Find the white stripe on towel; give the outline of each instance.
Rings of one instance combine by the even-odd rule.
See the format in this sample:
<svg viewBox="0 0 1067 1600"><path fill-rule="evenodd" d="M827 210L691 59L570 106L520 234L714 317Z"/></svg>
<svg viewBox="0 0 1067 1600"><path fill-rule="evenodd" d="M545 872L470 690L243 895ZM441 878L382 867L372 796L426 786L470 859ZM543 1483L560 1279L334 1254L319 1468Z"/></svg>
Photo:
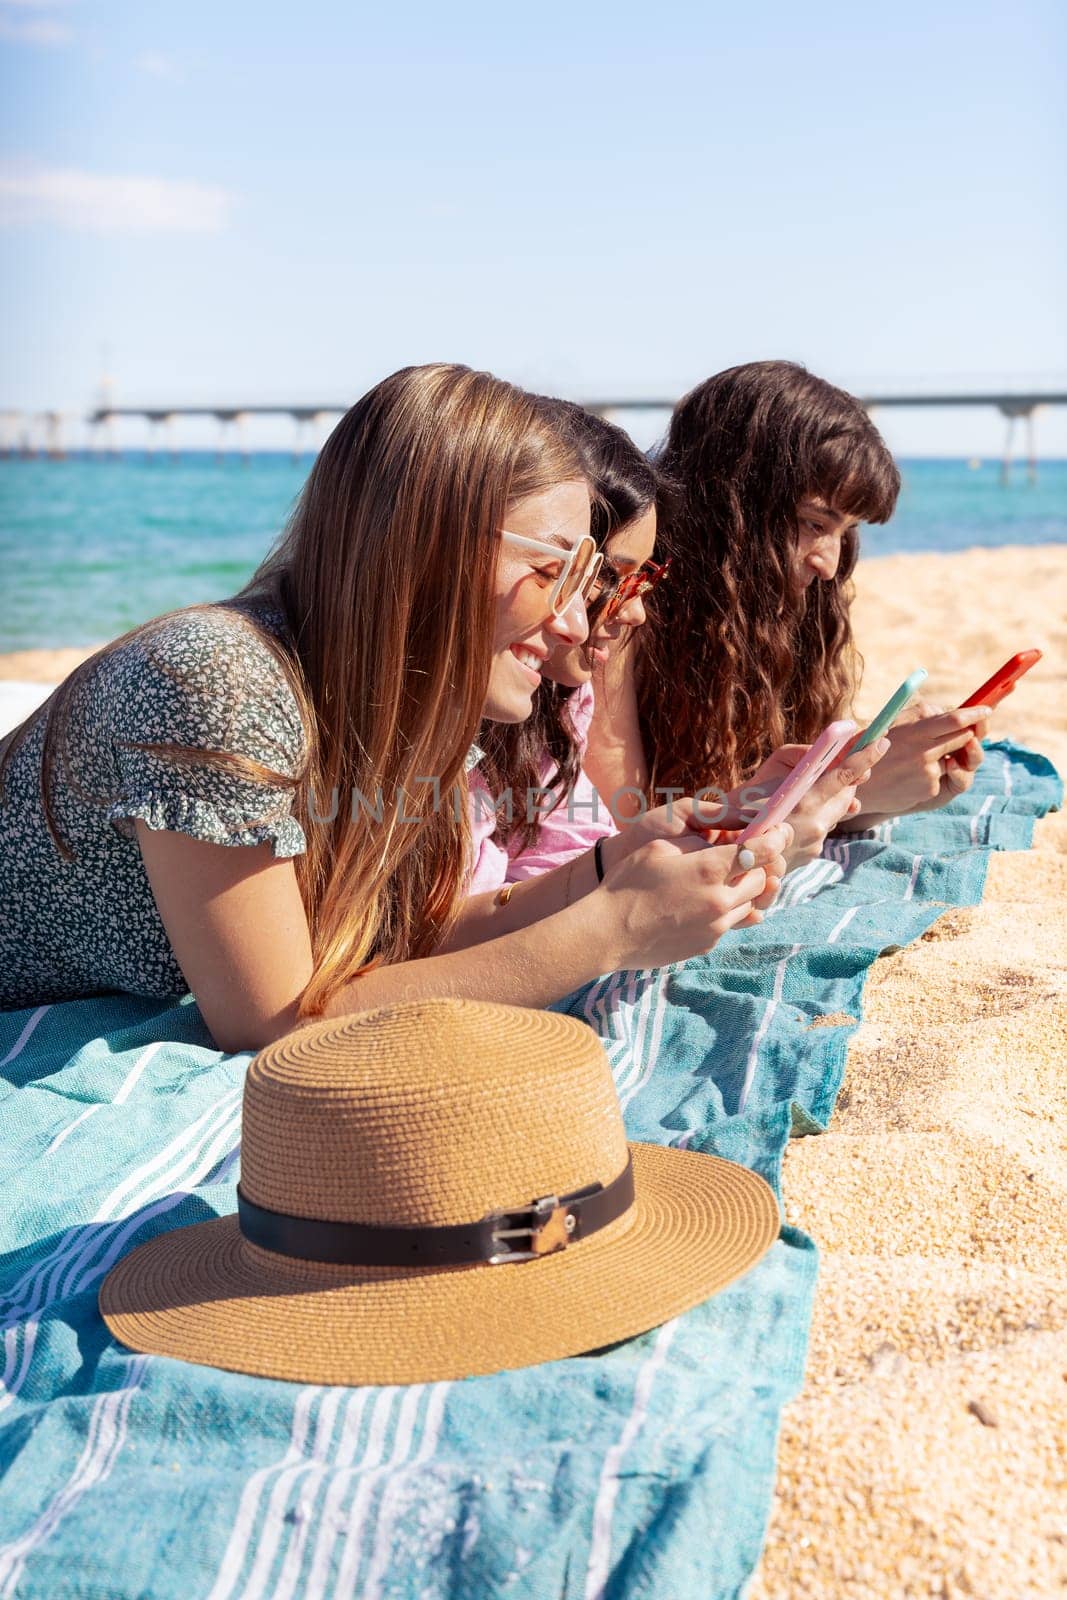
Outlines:
<svg viewBox="0 0 1067 1600"><path fill-rule="evenodd" d="M8 1053L0 1062L0 1067L6 1066L20 1054L40 1021L51 1007L43 1006L34 1011L25 1025L19 1037Z"/></svg>
<svg viewBox="0 0 1067 1600"><path fill-rule="evenodd" d="M978 826L980 818L988 812L993 802L993 796L989 795L984 801L978 812L971 818L970 831L971 842L973 846L978 844Z"/></svg>
<svg viewBox="0 0 1067 1600"><path fill-rule="evenodd" d="M69 1228L49 1255L24 1273L7 1295L0 1325L5 1331L5 1368L0 1380L0 1411L8 1404L24 1383L36 1335L36 1322L25 1324L22 1368L14 1379L19 1326L58 1299L86 1288L95 1274L101 1276L107 1265L89 1266L91 1255L114 1240L117 1231L123 1241L148 1217L179 1203L188 1191L172 1192L182 1182L194 1183L219 1160L219 1143L237 1135L240 1115L239 1090L231 1091L180 1134L161 1152L123 1181L99 1206L91 1224ZM168 1198L147 1213L143 1209L154 1196L170 1191ZM117 1224L131 1214L135 1220L124 1230L118 1230ZM145 1184L140 1193L135 1192L139 1183Z"/></svg>
<svg viewBox="0 0 1067 1600"><path fill-rule="evenodd" d="M342 1520L341 1507L345 1494L353 1479L362 1471L377 1468L383 1457L393 1398L397 1391L393 1388L382 1388L376 1395L367 1439L360 1462L354 1465L356 1436L347 1442L343 1438L331 1476L331 1480L319 1519L319 1527L309 1573L300 1600L320 1600L330 1592L330 1567Z"/></svg>
<svg viewBox="0 0 1067 1600"><path fill-rule="evenodd" d="M98 1102L88 1107L58 1134L45 1152L45 1157L49 1156L64 1143L66 1139L75 1129L104 1104L120 1105L124 1103L150 1060L162 1047L163 1041L156 1041L149 1045L130 1071L116 1094L110 1102Z"/></svg>
<svg viewBox="0 0 1067 1600"><path fill-rule="evenodd" d="M320 1403L310 1452L279 1471L272 1488L250 1571L241 1594L241 1600L256 1600L265 1593L283 1531L287 1525L292 1525L292 1515L288 1504L291 1489L314 1468L328 1462L337 1413L345 1390L332 1386L324 1395ZM300 1554L307 1536L305 1531L298 1548ZM293 1532L299 1537L300 1525L297 1521ZM304 1510L298 1497L297 1512Z"/></svg>
<svg viewBox="0 0 1067 1600"><path fill-rule="evenodd" d="M658 1329L651 1355L641 1368L635 1386L633 1406L618 1440L606 1453L602 1467L593 1514L592 1529L584 1595L584 1600L602 1600L610 1569L612 1524L619 1483L619 1469L624 1456L635 1440L645 1419L655 1376L665 1360L670 1343L678 1326L677 1318Z"/></svg>
<svg viewBox="0 0 1067 1600"><path fill-rule="evenodd" d="M74 1119L61 1129L44 1152L44 1158L50 1157L83 1122L99 1109L99 1103L87 1107Z"/></svg>
<svg viewBox="0 0 1067 1600"><path fill-rule="evenodd" d="M99 1230L94 1247L110 1238L105 1254L97 1263L86 1266L80 1276L68 1290L68 1294L78 1293L97 1279L102 1278L122 1253L128 1240L148 1222L181 1204L189 1195L189 1189L178 1189L150 1206L142 1208L134 1214L123 1228L113 1224ZM19 1392L27 1377L35 1343L38 1321L37 1316L31 1316L22 1325L24 1339L22 1364L15 1379L10 1379L17 1346L18 1323L5 1332L5 1349L7 1353L4 1378L0 1385L0 1410L4 1409ZM236 1119L224 1130L215 1144L209 1147L207 1154L212 1160L219 1141L225 1142L236 1134L237 1126Z"/></svg>
<svg viewBox="0 0 1067 1600"><path fill-rule="evenodd" d="M769 1029L773 1015L781 1002L787 965L790 959L800 951L801 945L795 943L776 967L772 996L766 1001L763 1015L755 1033L746 1063L742 1087L738 1104L738 1113L744 1111L756 1069L760 1047Z"/></svg>
<svg viewBox="0 0 1067 1600"><path fill-rule="evenodd" d="M134 1393L140 1386L151 1357L142 1355L131 1360L123 1384L116 1390L98 1397L94 1404L85 1447L71 1477L27 1533L0 1549L0 1595L5 1600L15 1596L28 1558L45 1544L57 1527L89 1490L109 1475L126 1439L128 1413Z"/></svg>
<svg viewBox="0 0 1067 1600"><path fill-rule="evenodd" d="M324 1464L316 1464L310 1470L296 1502L297 1526L287 1546L279 1575L270 1600L291 1600L299 1580L305 1552L315 1522L314 1507L321 1486L330 1480L336 1462L326 1460ZM337 1464L346 1455L346 1464L352 1460L366 1402L367 1390L347 1391L349 1396L335 1453ZM319 1519L326 1513L323 1506Z"/></svg>
<svg viewBox="0 0 1067 1600"><path fill-rule="evenodd" d="M423 1385L399 1391L402 1396L392 1452L387 1461L364 1472L361 1476L349 1511L347 1528L331 1600L345 1600L354 1593L363 1557L363 1538L371 1502L382 1480L406 1460L413 1440L417 1410L423 1391Z"/></svg>
<svg viewBox="0 0 1067 1600"><path fill-rule="evenodd" d="M223 1558L208 1600L228 1600L243 1567L245 1553L255 1521L262 1489L271 1475L302 1459L309 1426L311 1409L317 1396L324 1391L320 1387L307 1387L300 1392L294 1405L289 1444L280 1462L259 1470L246 1483Z"/></svg>
<svg viewBox="0 0 1067 1600"><path fill-rule="evenodd" d="M848 909L835 925L826 937L826 943L831 944L837 942L846 927L857 914L861 907L857 904Z"/></svg>
<svg viewBox="0 0 1067 1600"><path fill-rule="evenodd" d="M663 987L667 974L663 969L650 969L639 1018L639 1027L634 1044L634 1055L638 1070L637 1080L624 1094L620 1093L620 1108L625 1109L648 1081L655 1069L659 1045L666 1019L666 1005L661 1003ZM652 1037L645 1043L650 1033Z"/></svg>
<svg viewBox="0 0 1067 1600"><path fill-rule="evenodd" d="M423 1439L413 1463L390 1476L384 1491L377 1521L377 1530L366 1578L360 1590L360 1600L380 1600L383 1580L388 1570L395 1526L400 1512L399 1494L406 1481L431 1459L436 1449L443 1423L446 1397L450 1384L437 1382L432 1389L423 1430Z"/></svg>

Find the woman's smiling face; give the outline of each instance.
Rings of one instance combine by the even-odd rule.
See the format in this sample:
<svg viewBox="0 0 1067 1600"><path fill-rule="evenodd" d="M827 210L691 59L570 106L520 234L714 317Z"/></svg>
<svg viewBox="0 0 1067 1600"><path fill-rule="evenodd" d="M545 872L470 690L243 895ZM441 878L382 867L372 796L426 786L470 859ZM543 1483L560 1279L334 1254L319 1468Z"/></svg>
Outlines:
<svg viewBox="0 0 1067 1600"><path fill-rule="evenodd" d="M501 543L496 572L495 628L490 676L483 711L485 719L505 723L523 722L531 713L535 694L552 650L575 651L589 636L585 605L579 596L559 617L550 611L550 597L567 552L589 531L590 503L586 482L572 479L515 502L507 511L506 528L509 532L559 548L559 559Z"/></svg>
<svg viewBox="0 0 1067 1600"><path fill-rule="evenodd" d="M568 644L561 639L557 641L544 668L544 675L567 687L578 687L590 681L595 669L604 665L609 657L630 634L647 620L643 598L637 596L626 602L610 619L601 619L593 628L586 643ZM652 558L657 528L655 507L650 508L611 536L604 545L604 570L614 578L623 578L636 571Z"/></svg>

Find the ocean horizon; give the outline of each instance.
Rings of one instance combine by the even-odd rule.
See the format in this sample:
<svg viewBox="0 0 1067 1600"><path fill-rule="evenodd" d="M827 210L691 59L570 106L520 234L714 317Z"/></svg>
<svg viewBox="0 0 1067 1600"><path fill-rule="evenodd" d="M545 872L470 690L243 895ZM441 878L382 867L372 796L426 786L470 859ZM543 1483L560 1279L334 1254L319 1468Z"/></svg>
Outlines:
<svg viewBox="0 0 1067 1600"><path fill-rule="evenodd" d="M3 574L0 652L94 644L114 637L153 616L184 605L225 598L241 587L277 540L315 457L278 450L219 455L213 450L158 452L124 450L118 457L83 451L60 459L0 459L0 570ZM1067 459L1038 458L1036 483L1029 482L1025 460L1015 460L1009 483L1002 483L1000 459L923 458L900 460L904 486L895 516L887 526L863 529L862 550L867 557L917 551L953 552L975 547L1067 543Z"/></svg>

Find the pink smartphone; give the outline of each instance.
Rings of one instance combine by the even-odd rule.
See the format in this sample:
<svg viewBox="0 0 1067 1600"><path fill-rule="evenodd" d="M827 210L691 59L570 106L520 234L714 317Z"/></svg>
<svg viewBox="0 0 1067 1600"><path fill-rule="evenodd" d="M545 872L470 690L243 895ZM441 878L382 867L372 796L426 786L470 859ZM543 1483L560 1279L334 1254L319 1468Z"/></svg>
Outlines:
<svg viewBox="0 0 1067 1600"><path fill-rule="evenodd" d="M767 800L761 810L738 836L737 845L745 845L753 838L787 819L804 795L827 769L858 731L860 725L852 719L840 719L828 725L791 772Z"/></svg>

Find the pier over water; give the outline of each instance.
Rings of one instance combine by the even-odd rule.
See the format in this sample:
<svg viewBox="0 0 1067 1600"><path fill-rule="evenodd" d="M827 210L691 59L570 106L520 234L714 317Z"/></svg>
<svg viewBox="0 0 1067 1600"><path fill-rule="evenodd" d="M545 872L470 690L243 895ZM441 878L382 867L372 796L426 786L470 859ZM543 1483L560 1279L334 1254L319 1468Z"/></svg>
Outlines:
<svg viewBox="0 0 1067 1600"><path fill-rule="evenodd" d="M0 411L0 456L63 458L67 452L70 428L80 420L89 426L90 452L104 457L119 454L115 426L122 420L141 420L149 425L148 453L158 448L176 454L172 428L176 419L207 419L215 422L217 456L248 453L246 425L253 418L290 418L293 424L293 455L315 453L315 435L348 409L348 403L310 404L155 404L143 406L100 405L83 418L57 411L29 413L14 410ZM975 389L954 388L947 384L899 388L854 386L853 392L869 412L887 408L995 408L1007 421L1002 461L1002 475L1006 481L1011 471L1017 423L1025 426L1027 471L1032 479L1037 474L1036 415L1042 407L1067 405L1067 381L991 384ZM649 396L584 399L581 403L592 412L605 416L672 411L676 398Z"/></svg>

